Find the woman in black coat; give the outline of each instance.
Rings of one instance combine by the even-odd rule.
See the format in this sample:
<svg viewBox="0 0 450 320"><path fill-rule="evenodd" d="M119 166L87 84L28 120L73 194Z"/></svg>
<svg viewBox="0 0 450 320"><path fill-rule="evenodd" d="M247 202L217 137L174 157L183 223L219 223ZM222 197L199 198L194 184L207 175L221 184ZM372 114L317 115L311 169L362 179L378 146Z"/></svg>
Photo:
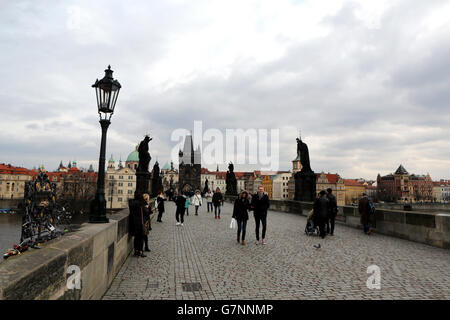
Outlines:
<svg viewBox="0 0 450 320"><path fill-rule="evenodd" d="M162 191L158 194L157 199L157 207L158 213L157 222L162 222L162 216L165 211L164 201L166 201L165 197L164 199L164 194Z"/></svg>
<svg viewBox="0 0 450 320"><path fill-rule="evenodd" d="M233 214L233 218L236 219L238 228L237 231L237 242L245 245L246 226L249 218L248 213L249 208L250 210L250 203L248 199L248 195L247 191L242 191L239 197L235 200L234 205ZM240 242L241 230L242 232L242 242Z"/></svg>

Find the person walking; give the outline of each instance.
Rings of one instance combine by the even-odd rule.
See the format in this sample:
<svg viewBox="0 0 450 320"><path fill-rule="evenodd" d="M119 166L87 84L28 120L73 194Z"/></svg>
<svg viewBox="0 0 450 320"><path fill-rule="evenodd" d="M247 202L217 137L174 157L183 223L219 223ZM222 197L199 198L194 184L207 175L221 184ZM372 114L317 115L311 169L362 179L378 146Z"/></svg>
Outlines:
<svg viewBox="0 0 450 320"><path fill-rule="evenodd" d="M176 221L177 221L176 225L179 226L179 225L183 226L184 221L185 205L186 201L186 197L180 194L174 198L176 205Z"/></svg>
<svg viewBox="0 0 450 320"><path fill-rule="evenodd" d="M358 206L358 210L360 215L360 221L363 226L364 233L368 235L372 234L371 233L370 224L369 226L370 220L370 210L369 201L368 197L366 193L363 193L363 197L359 200Z"/></svg>
<svg viewBox="0 0 450 320"><path fill-rule="evenodd" d="M327 221L327 223L326 232L332 236L334 235L335 224L335 220L338 212L337 202L336 198L332 193L332 189L328 187L327 192L327 197L329 201L329 215ZM330 227L331 224L331 229Z"/></svg>
<svg viewBox="0 0 450 320"><path fill-rule="evenodd" d="M188 193L187 192L184 196L186 200L185 203L185 210L186 216L189 216L189 207L191 204L190 198Z"/></svg>
<svg viewBox="0 0 450 320"><path fill-rule="evenodd" d="M198 210L201 205L202 205L202 197L200 191L201 190L196 190L196 191L193 197L192 198L193 201L192 202L195 207L195 215L198 215Z"/></svg>
<svg viewBox="0 0 450 320"><path fill-rule="evenodd" d="M148 235L152 228L151 227L151 218L152 210L150 206L150 196L147 194L143 194L143 197L144 201L142 209L143 213L144 225L144 230L143 241L145 246L144 251L149 252L150 252L149 246L148 243Z"/></svg>
<svg viewBox="0 0 450 320"><path fill-rule="evenodd" d="M245 190L241 192L239 197L235 200L234 205L233 213L232 217L236 220L237 224L237 242L243 244L241 245L246 245L245 239L247 222L249 218L248 211L250 208L250 203L248 199L248 194ZM242 230L242 238L240 238L241 234ZM242 242L239 241L242 239Z"/></svg>
<svg viewBox="0 0 450 320"><path fill-rule="evenodd" d="M165 206L164 202L166 201L166 197L165 199L164 194L162 191L160 191L157 197L157 201L156 199L158 213L157 222L162 222L162 218L163 214L165 211Z"/></svg>
<svg viewBox="0 0 450 320"><path fill-rule="evenodd" d="M213 210L213 205L212 200L213 194L209 188L205 194L205 196L207 204L207 212L209 213L211 209L211 213Z"/></svg>
<svg viewBox="0 0 450 320"><path fill-rule="evenodd" d="M221 207L223 203L223 196L220 190L221 189L217 187L215 192L212 198L212 200L214 207L215 219L220 219L221 209Z"/></svg>
<svg viewBox="0 0 450 320"><path fill-rule="evenodd" d="M314 209L314 215L315 223L319 226L320 236L323 240L324 239L326 234L325 231L325 226L327 219L329 216L329 200L327 199L325 190L321 190L323 191L320 191L319 196L315 201L313 211Z"/></svg>
<svg viewBox="0 0 450 320"><path fill-rule="evenodd" d="M256 244L260 243L259 231L260 223L262 224L262 244L265 245L266 243L266 238L267 216L267 211L270 207L270 203L268 195L264 191L264 187L260 186L257 193L253 196L251 201L250 208L253 212L256 226L255 228L256 238Z"/></svg>

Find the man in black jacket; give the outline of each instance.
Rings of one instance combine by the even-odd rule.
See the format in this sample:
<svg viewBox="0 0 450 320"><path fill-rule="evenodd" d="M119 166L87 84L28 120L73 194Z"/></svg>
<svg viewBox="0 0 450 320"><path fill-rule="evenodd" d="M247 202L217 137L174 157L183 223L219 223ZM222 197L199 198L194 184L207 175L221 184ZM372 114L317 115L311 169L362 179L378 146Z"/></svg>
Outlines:
<svg viewBox="0 0 450 320"><path fill-rule="evenodd" d="M334 233L335 223L335 219L338 211L336 198L332 193L332 189L328 187L327 192L327 197L329 201L329 216L327 220L327 226L326 230L328 235L329 233L332 237ZM331 230L330 227L330 223L331 225Z"/></svg>
<svg viewBox="0 0 450 320"><path fill-rule="evenodd" d="M260 186L257 193L252 196L251 205L251 209L254 213L255 222L256 226L255 233L256 231L256 244L259 244L259 231L260 221L262 224L262 244L265 245L266 243L265 237L266 233L267 217L267 210L269 209L270 203L268 195L264 193L264 187Z"/></svg>
<svg viewBox="0 0 450 320"><path fill-rule="evenodd" d="M186 199L183 195L179 194L175 199L176 207L176 218L177 222L176 225L179 226L179 225L183 226L184 220L185 205Z"/></svg>
<svg viewBox="0 0 450 320"><path fill-rule="evenodd" d="M321 239L325 238L325 225L327 220L329 216L329 200L327 199L325 190L321 190L319 194L319 197L315 200L314 205L314 217L315 221L319 227Z"/></svg>

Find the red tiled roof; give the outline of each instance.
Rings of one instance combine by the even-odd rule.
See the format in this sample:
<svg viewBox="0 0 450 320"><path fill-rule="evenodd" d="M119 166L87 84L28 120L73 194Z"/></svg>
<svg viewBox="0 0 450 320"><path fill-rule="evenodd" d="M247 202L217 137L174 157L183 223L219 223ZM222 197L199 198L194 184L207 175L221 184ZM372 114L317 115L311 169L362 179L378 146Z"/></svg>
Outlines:
<svg viewBox="0 0 450 320"><path fill-rule="evenodd" d="M359 186L364 187L364 185L359 182L355 179L344 179L344 185L351 186Z"/></svg>
<svg viewBox="0 0 450 320"><path fill-rule="evenodd" d="M340 177L338 174L324 174L330 184L336 184ZM317 180L321 175L323 173L317 173Z"/></svg>

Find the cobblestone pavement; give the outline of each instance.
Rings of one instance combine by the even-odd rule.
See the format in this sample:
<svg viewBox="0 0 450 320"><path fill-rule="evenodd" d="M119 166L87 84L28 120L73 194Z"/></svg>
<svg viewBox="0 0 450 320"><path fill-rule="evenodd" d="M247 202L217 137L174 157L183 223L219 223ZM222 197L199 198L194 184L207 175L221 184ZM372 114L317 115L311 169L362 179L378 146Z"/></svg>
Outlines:
<svg viewBox="0 0 450 320"><path fill-rule="evenodd" d="M340 225L336 225L335 236L322 240L315 236L308 237L304 233L305 217L293 214L268 211L267 245L255 245L254 218L251 214L247 229L247 246L237 245L235 229L229 229L232 205L226 203L220 220L215 220L213 214L205 212L207 206L201 206L199 216L192 215L193 209L185 219L184 227L175 226L175 205L167 202L162 224L154 222L150 237L151 251L146 258L129 257L102 299L450 299L450 251L391 237L375 234L367 236L360 230ZM380 267L381 289L367 289L366 282L368 278L367 267L374 264ZM190 291L182 284L199 283L201 287L196 291ZM312 246L319 243L323 246L319 250Z"/></svg>

